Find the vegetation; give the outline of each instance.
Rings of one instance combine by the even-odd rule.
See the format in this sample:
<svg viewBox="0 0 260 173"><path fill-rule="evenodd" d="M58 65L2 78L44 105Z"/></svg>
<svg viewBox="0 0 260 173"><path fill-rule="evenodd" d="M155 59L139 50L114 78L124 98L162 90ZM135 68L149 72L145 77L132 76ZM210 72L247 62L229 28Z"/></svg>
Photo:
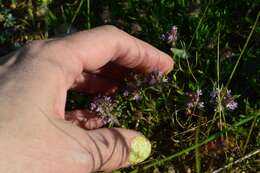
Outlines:
<svg viewBox="0 0 260 173"><path fill-rule="evenodd" d="M113 105L114 109L109 111L110 119L109 127L118 126L137 130L141 132L151 140L153 149L151 157L146 161L130 168L120 170L116 172L172 172L256 172L260 170L260 49L260 28L259 24L260 10L260 2L256 0L227 1L223 0L141 0L67 0L63 1L45 0L8 0L0 0L0 55L4 55L14 49L21 47L25 42L36 39L44 39L55 36L62 36L77 31L105 24L113 24L131 34L148 42L166 52L171 54L176 64L174 70L166 76L162 76L159 72L146 76L133 74L133 80L125 82L123 89L107 100ZM92 101L82 93L70 92L66 109L79 108L88 108Z"/></svg>

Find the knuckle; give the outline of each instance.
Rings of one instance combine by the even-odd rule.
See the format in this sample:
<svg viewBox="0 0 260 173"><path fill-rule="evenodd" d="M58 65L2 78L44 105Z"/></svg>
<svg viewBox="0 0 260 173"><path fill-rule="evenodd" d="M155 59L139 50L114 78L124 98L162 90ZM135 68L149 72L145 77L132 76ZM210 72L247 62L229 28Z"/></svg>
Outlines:
<svg viewBox="0 0 260 173"><path fill-rule="evenodd" d="M33 56L38 54L42 51L45 44L45 41L43 40L33 40L35 41L31 41L25 44L26 45L22 48L22 52L28 55L29 55Z"/></svg>
<svg viewBox="0 0 260 173"><path fill-rule="evenodd" d="M103 28L108 31L112 32L116 32L120 31L120 29L113 25L104 25Z"/></svg>
<svg viewBox="0 0 260 173"><path fill-rule="evenodd" d="M51 47L54 47L56 51L57 50L66 50L70 48L71 46L71 45L70 41L65 38L60 38L62 39L58 39L51 43L50 42Z"/></svg>
<svg viewBox="0 0 260 173"><path fill-rule="evenodd" d="M44 40L36 40L28 42L25 46L25 49L32 50L38 50L42 48L45 42Z"/></svg>

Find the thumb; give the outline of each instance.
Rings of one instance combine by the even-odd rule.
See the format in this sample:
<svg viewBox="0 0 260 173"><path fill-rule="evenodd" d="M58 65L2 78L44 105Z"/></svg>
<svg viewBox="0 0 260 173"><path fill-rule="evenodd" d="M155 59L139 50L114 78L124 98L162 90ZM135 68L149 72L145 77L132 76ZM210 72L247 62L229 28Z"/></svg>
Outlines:
<svg viewBox="0 0 260 173"><path fill-rule="evenodd" d="M123 167L125 167L142 162L150 155L151 149L151 145L148 139L146 139L143 135L136 131L119 128L114 128L110 129L104 128L103 129L99 129L87 131L88 139L88 146L89 152L93 159L93 163L94 171L109 171Z"/></svg>

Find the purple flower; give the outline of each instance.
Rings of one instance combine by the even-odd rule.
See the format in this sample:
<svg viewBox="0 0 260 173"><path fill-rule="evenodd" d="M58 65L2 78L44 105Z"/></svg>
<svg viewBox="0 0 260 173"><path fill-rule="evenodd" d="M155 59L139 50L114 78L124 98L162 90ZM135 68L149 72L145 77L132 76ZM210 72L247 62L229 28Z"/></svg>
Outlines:
<svg viewBox="0 0 260 173"><path fill-rule="evenodd" d="M116 103L114 103L111 96L104 96L98 95L100 96L95 97L90 104L90 105L89 109L94 113L98 115L99 117L104 118L104 122L110 120L106 117L109 117L111 119L115 119L114 114L113 116L113 111L116 106Z"/></svg>
<svg viewBox="0 0 260 173"><path fill-rule="evenodd" d="M144 81L145 81L150 85L154 85L158 83L164 82L168 82L168 78L165 76L163 72L156 70L158 71L154 71L150 73L150 74L145 77Z"/></svg>
<svg viewBox="0 0 260 173"><path fill-rule="evenodd" d="M217 90L213 90L215 91L211 91L210 94L211 101L215 100L218 94Z"/></svg>
<svg viewBox="0 0 260 173"><path fill-rule="evenodd" d="M169 43L174 42L178 41L177 40L178 29L177 26L172 26L171 30L163 34L162 34L160 38L162 39L160 40L167 41Z"/></svg>
<svg viewBox="0 0 260 173"><path fill-rule="evenodd" d="M197 97L198 97L202 95L202 90L198 90L196 91Z"/></svg>
<svg viewBox="0 0 260 173"><path fill-rule="evenodd" d="M218 88L216 89L211 92L210 91L210 95L211 99L210 102L215 104L216 105L217 105L219 101L218 101L217 97L219 97L223 100L221 100L221 105L227 109L227 110L232 111L236 109L238 105L238 103L234 101L234 98L231 93L231 90L225 89L226 88L218 89Z"/></svg>
<svg viewBox="0 0 260 173"><path fill-rule="evenodd" d="M127 90L126 89L123 93L124 98L125 97L129 96L129 91Z"/></svg>
<svg viewBox="0 0 260 173"><path fill-rule="evenodd" d="M153 76L149 81L149 85L153 85L157 83L157 81Z"/></svg>
<svg viewBox="0 0 260 173"><path fill-rule="evenodd" d="M236 102L233 100L232 100L226 104L226 108L231 111L235 110L236 109L238 105L237 102Z"/></svg>
<svg viewBox="0 0 260 173"><path fill-rule="evenodd" d="M202 90L197 90L194 92L187 92L186 94L189 98L189 100L187 104L187 111L190 112L191 112L191 109L197 108L201 110L205 107L204 104L203 100L202 102L200 96L202 96L203 92L202 94Z"/></svg>
<svg viewBox="0 0 260 173"><path fill-rule="evenodd" d="M188 108L190 109L194 107L194 103L192 102L188 102L187 105Z"/></svg>
<svg viewBox="0 0 260 173"><path fill-rule="evenodd" d="M111 117L107 116L103 116L102 119L103 123L106 124L107 124L112 121Z"/></svg>
<svg viewBox="0 0 260 173"><path fill-rule="evenodd" d="M109 96L104 96L104 100L108 102L112 102L112 98Z"/></svg>
<svg viewBox="0 0 260 173"><path fill-rule="evenodd" d="M134 92L133 99L133 100L138 101L139 101L143 98L139 95L140 94L136 92L135 94Z"/></svg>
<svg viewBox="0 0 260 173"><path fill-rule="evenodd" d="M96 109L97 107L98 106L94 103L90 103L90 110L92 110L92 111Z"/></svg>
<svg viewBox="0 0 260 173"><path fill-rule="evenodd" d="M198 105L199 109L203 109L205 106L204 107L204 102L199 102Z"/></svg>

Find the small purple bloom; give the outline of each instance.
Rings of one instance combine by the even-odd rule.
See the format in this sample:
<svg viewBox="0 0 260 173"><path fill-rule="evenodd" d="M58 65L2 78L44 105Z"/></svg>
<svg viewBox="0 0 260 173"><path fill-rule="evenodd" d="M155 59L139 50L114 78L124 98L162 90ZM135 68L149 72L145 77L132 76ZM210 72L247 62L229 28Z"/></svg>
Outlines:
<svg viewBox="0 0 260 173"><path fill-rule="evenodd" d="M112 98L109 96L104 96L104 100L108 102L112 102Z"/></svg>
<svg viewBox="0 0 260 173"><path fill-rule="evenodd" d="M175 26L172 26L172 28L171 32L177 34L177 28L178 30L177 26L173 25Z"/></svg>
<svg viewBox="0 0 260 173"><path fill-rule="evenodd" d="M158 72L157 77L158 79L162 79L164 74L163 72L159 71Z"/></svg>
<svg viewBox="0 0 260 173"><path fill-rule="evenodd" d="M227 97L232 97L231 94L231 90L227 90Z"/></svg>
<svg viewBox="0 0 260 173"><path fill-rule="evenodd" d="M166 41L166 37L167 39L166 34L161 34L160 38L161 40Z"/></svg>
<svg viewBox="0 0 260 173"><path fill-rule="evenodd" d="M171 30L161 35L161 39L164 41L166 41L170 43L171 42L176 42L177 40L177 33L178 29L177 26L172 26Z"/></svg>
<svg viewBox="0 0 260 173"><path fill-rule="evenodd" d="M211 92L210 91L210 95L211 99L215 99L217 96L218 92L215 90Z"/></svg>
<svg viewBox="0 0 260 173"><path fill-rule="evenodd" d="M238 103L234 101L234 97L231 94L231 90L225 89L217 89L219 88L216 89L210 93L211 100L209 100L213 103L217 104L218 100L217 99L218 95L222 100L221 101L222 106L226 108L227 110L232 111L236 109L238 105Z"/></svg>
<svg viewBox="0 0 260 173"><path fill-rule="evenodd" d="M137 93L136 92L133 96L133 100L138 101L140 101L142 97Z"/></svg>
<svg viewBox="0 0 260 173"><path fill-rule="evenodd" d="M97 105L94 103L90 103L90 110L92 110L92 111L97 108Z"/></svg>
<svg viewBox="0 0 260 173"><path fill-rule="evenodd" d="M193 102L189 102L188 101L187 106L189 109L194 107L194 103Z"/></svg>
<svg viewBox="0 0 260 173"><path fill-rule="evenodd" d="M205 106L204 107L204 102L199 102L198 105L199 109L203 109Z"/></svg>
<svg viewBox="0 0 260 173"><path fill-rule="evenodd" d="M124 98L125 97L129 96L129 93L126 89L123 93Z"/></svg>
<svg viewBox="0 0 260 173"><path fill-rule="evenodd" d="M104 124L105 125L112 121L112 118L108 116L104 116L102 117L101 117Z"/></svg>
<svg viewBox="0 0 260 173"><path fill-rule="evenodd" d="M97 107L95 111L98 113L102 113L103 111L104 110L100 107Z"/></svg>
<svg viewBox="0 0 260 173"><path fill-rule="evenodd" d="M202 90L197 90L196 92L197 96L201 96L202 94Z"/></svg>
<svg viewBox="0 0 260 173"><path fill-rule="evenodd" d="M232 100L226 104L226 108L231 111L235 110L236 109L238 105L237 102L236 102L233 100Z"/></svg>
<svg viewBox="0 0 260 173"><path fill-rule="evenodd" d="M149 85L153 85L157 83L157 81L153 76L149 81Z"/></svg>

